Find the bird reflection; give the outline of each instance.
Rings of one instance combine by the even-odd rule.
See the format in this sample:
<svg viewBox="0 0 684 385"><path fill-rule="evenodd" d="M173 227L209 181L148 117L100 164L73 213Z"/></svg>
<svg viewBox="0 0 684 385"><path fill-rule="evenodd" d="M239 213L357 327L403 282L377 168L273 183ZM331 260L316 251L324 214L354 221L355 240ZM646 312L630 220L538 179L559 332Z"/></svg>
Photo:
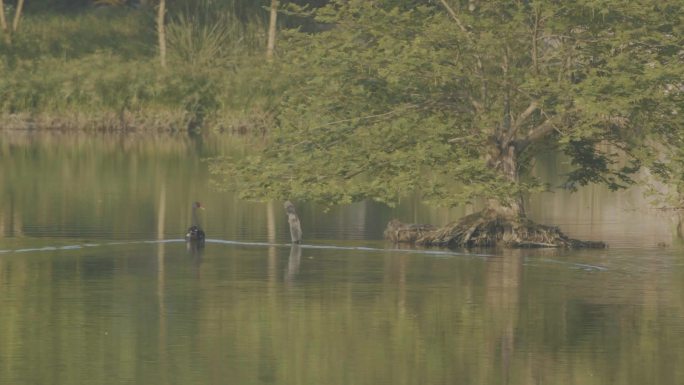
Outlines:
<svg viewBox="0 0 684 385"><path fill-rule="evenodd" d="M191 225L188 229L185 236L186 244L186 249L194 264L197 273L197 277L199 278L200 266L202 262L205 242L205 233L200 226L197 209L201 209L204 210L204 206L199 202L194 202L192 205L192 210Z"/></svg>
<svg viewBox="0 0 684 385"><path fill-rule="evenodd" d="M196 274L196 278L200 279L200 267L202 263L203 259L204 249L204 242L194 242L190 241L186 243L186 249L191 260L193 264L193 268Z"/></svg>
<svg viewBox="0 0 684 385"><path fill-rule="evenodd" d="M285 281L289 283L294 281L299 272L300 263L301 259L301 246L298 244L293 244L291 247L287 268L285 275Z"/></svg>

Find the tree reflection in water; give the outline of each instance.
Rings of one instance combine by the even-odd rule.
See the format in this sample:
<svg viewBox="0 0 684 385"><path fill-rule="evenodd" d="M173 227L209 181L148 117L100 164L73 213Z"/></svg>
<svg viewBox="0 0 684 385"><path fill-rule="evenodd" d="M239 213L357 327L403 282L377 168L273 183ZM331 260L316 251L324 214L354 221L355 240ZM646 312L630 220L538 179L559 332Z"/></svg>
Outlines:
<svg viewBox="0 0 684 385"><path fill-rule="evenodd" d="M246 203L231 194L212 191L201 158L225 152L238 157L250 148L233 140L207 140L199 147L187 137L120 138L56 135L40 138L0 138L0 251L0 384L49 383L57 385L75 383L222 383L227 378L236 383L325 384L509 383L620 384L684 384L684 282L684 266L681 262L682 214L624 211L612 195L586 190L570 197L561 191L531 205L530 212L573 231L576 237L606 239L612 247L602 251L528 250L495 251L496 257L431 255L411 252L318 249L274 246L289 239L288 224L277 204ZM409 199L393 210L370 202L324 211L306 204L301 211L308 244L384 247L380 233L391 216L438 224L456 217L459 212L427 207ZM181 238L190 219L186 203L200 196L213 208L205 217L211 238L266 243L272 246L208 243L204 250L187 250ZM640 204L634 192L621 195L622 204ZM61 246L89 243L101 246L59 250ZM39 250L48 245L49 250L16 253L22 248ZM581 266L600 266L604 269L585 269Z"/></svg>

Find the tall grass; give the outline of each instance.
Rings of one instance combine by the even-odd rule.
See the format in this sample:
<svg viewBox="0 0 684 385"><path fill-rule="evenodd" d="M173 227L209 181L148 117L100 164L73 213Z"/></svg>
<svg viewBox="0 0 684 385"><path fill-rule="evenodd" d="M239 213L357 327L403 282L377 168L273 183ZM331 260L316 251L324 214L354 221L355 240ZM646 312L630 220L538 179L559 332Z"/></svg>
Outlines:
<svg viewBox="0 0 684 385"><path fill-rule="evenodd" d="M100 51L76 60L65 60L58 58L47 58L14 68L9 76L0 78L0 114L4 116L18 114L42 117L43 121L57 123L61 126L69 126L68 119L78 116L80 125L86 124L90 116L94 128L118 129L123 128L145 128L143 124L151 124L154 129L166 128L175 130L190 129L212 129L244 132L254 130L262 132L269 121L267 112L273 102L269 79L257 66L246 67L232 73L219 67L192 68L187 66L167 71L159 71L156 58L128 62L109 51Z"/></svg>
<svg viewBox="0 0 684 385"><path fill-rule="evenodd" d="M192 7L188 7L172 16L167 28L167 39L170 52L179 62L197 66L221 64L236 65L240 58L248 57L263 49L266 43L266 33L267 27L261 18L253 15L247 19L239 17L235 9L230 7L221 7L217 8L212 0L199 0Z"/></svg>

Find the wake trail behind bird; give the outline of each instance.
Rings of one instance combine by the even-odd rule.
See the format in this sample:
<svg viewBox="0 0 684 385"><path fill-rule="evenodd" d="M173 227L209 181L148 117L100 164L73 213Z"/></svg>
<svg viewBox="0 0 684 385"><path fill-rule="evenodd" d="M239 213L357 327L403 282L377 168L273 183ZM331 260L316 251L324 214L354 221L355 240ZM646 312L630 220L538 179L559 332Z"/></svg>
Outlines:
<svg viewBox="0 0 684 385"><path fill-rule="evenodd" d="M446 250L411 249L385 248L361 246L346 246L311 244L300 244L294 245L287 243L255 242L219 239L206 239L206 243L220 245L229 245L251 247L272 247L285 248L298 247L302 249L317 250L359 251L368 252L399 253L407 254L435 256L438 257L471 257L482 258L495 257L495 254L477 253L465 253ZM64 251L75 250L105 246L110 246L140 244L151 244L186 243L186 239L176 239L148 240L124 241L118 241L98 243L88 243L58 246L48 246L33 248L8 249L0 250L0 254L55 251ZM606 267L595 265L547 259L541 259L541 261L549 263L566 265L588 271L608 271Z"/></svg>

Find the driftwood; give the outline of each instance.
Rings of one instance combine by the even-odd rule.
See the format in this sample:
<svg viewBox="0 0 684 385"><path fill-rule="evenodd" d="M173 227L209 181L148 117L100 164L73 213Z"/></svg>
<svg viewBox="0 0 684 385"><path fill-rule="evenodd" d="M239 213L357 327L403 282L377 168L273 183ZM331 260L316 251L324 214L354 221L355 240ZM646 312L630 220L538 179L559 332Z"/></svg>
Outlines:
<svg viewBox="0 0 684 385"><path fill-rule="evenodd" d="M291 240L293 244L297 244L301 243L302 233L300 221L296 213L295 206L289 201L285 201L284 206L285 210L288 217L289 226L290 228Z"/></svg>
<svg viewBox="0 0 684 385"><path fill-rule="evenodd" d="M455 248L484 247L502 246L516 248L605 248L606 244L602 242L584 241L569 238L556 227L538 224L526 218L509 218L499 215L493 211L485 211L469 215L456 222L450 223L440 229L430 225L418 225L404 224L395 219L390 221L385 232L385 238L396 243L404 242L413 243L418 245Z"/></svg>

